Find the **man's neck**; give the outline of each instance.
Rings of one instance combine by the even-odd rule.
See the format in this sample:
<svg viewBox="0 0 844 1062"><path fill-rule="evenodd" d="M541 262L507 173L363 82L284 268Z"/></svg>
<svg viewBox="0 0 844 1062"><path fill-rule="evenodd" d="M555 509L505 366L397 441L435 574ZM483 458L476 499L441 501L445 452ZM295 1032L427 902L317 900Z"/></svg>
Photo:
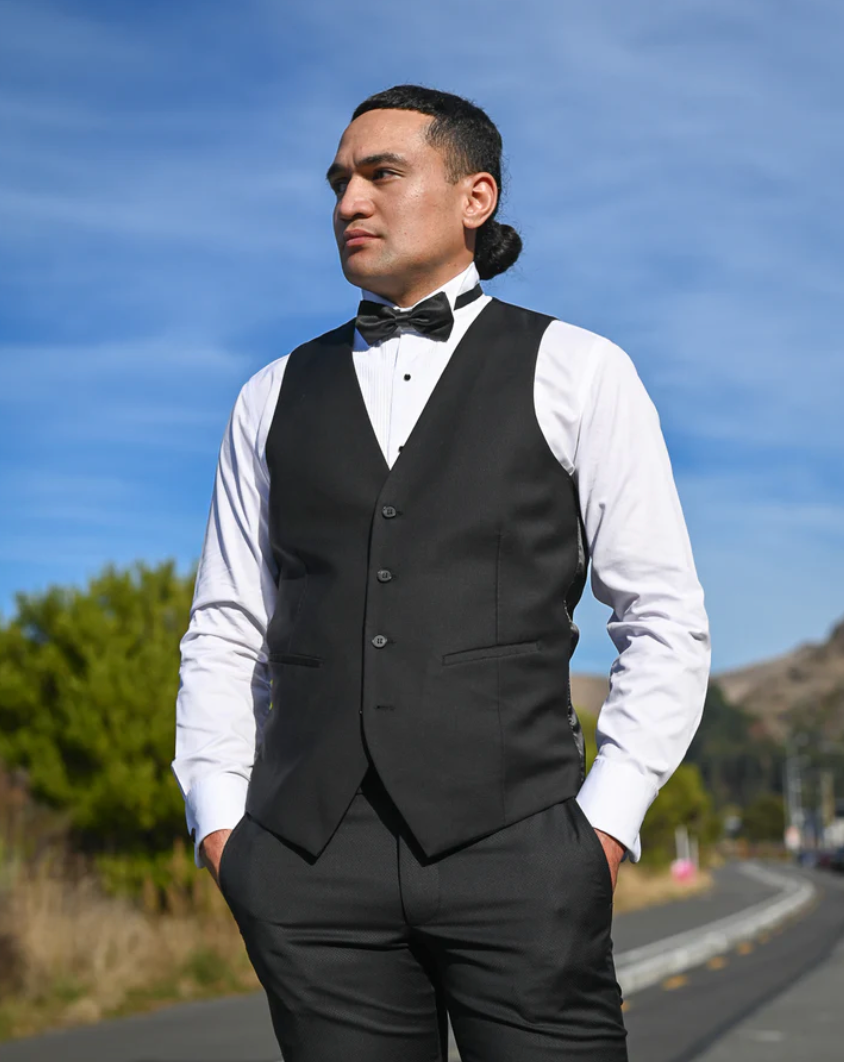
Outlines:
<svg viewBox="0 0 844 1062"><path fill-rule="evenodd" d="M456 277L465 272L472 260L454 263L434 273L429 273L398 289L393 287L387 278L382 284L374 283L365 289L388 300L401 309L409 309L447 284Z"/></svg>

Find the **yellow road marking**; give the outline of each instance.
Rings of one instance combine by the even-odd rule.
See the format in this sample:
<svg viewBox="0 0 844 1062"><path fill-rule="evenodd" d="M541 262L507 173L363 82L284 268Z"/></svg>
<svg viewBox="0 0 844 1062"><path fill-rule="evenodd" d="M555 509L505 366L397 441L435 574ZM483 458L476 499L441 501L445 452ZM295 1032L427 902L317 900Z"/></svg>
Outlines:
<svg viewBox="0 0 844 1062"><path fill-rule="evenodd" d="M719 955L711 958L706 964L708 969L716 970L724 968L728 964L728 960L724 955Z"/></svg>
<svg viewBox="0 0 844 1062"><path fill-rule="evenodd" d="M688 983L688 978L684 975L676 975L665 980L662 984L663 989L668 991L675 990L682 987Z"/></svg>
<svg viewBox="0 0 844 1062"><path fill-rule="evenodd" d="M737 953L741 955L745 955L751 953L754 949L753 943L749 941L746 941L739 944L736 949Z"/></svg>

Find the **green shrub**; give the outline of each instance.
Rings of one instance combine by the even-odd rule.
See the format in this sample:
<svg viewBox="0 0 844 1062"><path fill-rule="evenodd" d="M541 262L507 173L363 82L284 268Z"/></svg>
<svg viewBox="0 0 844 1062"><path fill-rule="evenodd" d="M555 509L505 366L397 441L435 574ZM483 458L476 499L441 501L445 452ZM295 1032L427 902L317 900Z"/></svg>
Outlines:
<svg viewBox="0 0 844 1062"><path fill-rule="evenodd" d="M783 842L785 826L785 811L783 798L778 794L769 793L760 795L743 811L741 828L739 834L748 840L756 842L773 841Z"/></svg>
<svg viewBox="0 0 844 1062"><path fill-rule="evenodd" d="M185 834L183 801L169 767L174 747L174 704L178 686L179 642L188 622L193 576L179 577L172 562L153 568L139 564L125 571L109 567L84 589L53 588L42 594L17 595L17 614L0 628L0 758L10 767L25 768L33 798L65 811L74 840L85 851L112 857L138 856L147 859L172 850L174 838Z"/></svg>

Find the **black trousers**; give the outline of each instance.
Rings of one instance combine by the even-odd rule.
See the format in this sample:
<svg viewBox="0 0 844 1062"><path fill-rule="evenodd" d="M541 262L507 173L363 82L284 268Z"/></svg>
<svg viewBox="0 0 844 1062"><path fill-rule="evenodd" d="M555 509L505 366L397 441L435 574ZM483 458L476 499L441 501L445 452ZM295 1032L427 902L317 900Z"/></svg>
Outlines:
<svg viewBox="0 0 844 1062"><path fill-rule="evenodd" d="M236 827L225 848L220 870L221 888L242 933L250 959L267 994L274 1027L285 1062L445 1062L447 1009L463 1062L536 1062L540 1060L622 1062L628 1058L611 942L612 893L610 872L600 842L574 799L564 801L432 862L419 849L372 770L328 845L316 860L276 837L247 816Z"/></svg>

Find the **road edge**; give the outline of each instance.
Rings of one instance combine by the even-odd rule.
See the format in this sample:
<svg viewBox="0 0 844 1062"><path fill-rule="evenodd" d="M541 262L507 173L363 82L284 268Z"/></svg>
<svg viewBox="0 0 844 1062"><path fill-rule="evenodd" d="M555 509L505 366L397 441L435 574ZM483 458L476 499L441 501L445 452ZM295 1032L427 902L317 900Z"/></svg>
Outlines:
<svg viewBox="0 0 844 1062"><path fill-rule="evenodd" d="M808 879L787 875L753 863L739 866L741 872L779 890L776 894L737 913L708 924L620 954L615 958L616 976L625 998L703 963L762 932L770 931L804 911L814 901L818 890Z"/></svg>

